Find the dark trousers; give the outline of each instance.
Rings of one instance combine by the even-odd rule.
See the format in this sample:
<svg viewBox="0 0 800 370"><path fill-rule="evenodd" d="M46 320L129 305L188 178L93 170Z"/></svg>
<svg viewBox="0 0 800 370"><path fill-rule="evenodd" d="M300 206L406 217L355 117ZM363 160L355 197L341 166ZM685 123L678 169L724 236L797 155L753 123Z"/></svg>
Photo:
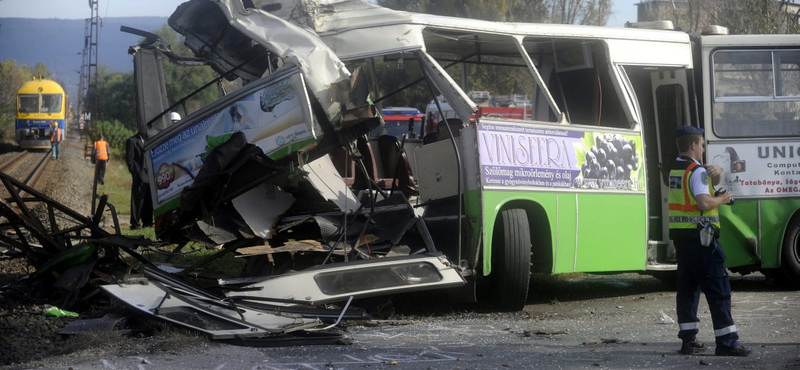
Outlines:
<svg viewBox="0 0 800 370"><path fill-rule="evenodd" d="M99 159L96 162L97 180L102 184L104 184L104 177L106 170L106 166L107 160L103 160Z"/></svg>
<svg viewBox="0 0 800 370"><path fill-rule="evenodd" d="M699 320L697 314L700 292L705 294L711 315L715 336L716 344L731 347L738 345L738 333L731 314L731 291L729 279L724 264L726 257L720 244L715 240L712 246L704 247L698 240L674 240L677 260L677 289L676 302L678 322L680 326L678 337L685 341L694 339L699 330Z"/></svg>
<svg viewBox="0 0 800 370"><path fill-rule="evenodd" d="M55 141L51 142L51 155L53 159L59 159L60 157L60 142L56 142Z"/></svg>
<svg viewBox="0 0 800 370"><path fill-rule="evenodd" d="M133 176L131 198L131 217L130 224L133 228L139 226L140 220L143 227L149 227L153 225L153 211L150 187L148 183L143 182L139 176Z"/></svg>

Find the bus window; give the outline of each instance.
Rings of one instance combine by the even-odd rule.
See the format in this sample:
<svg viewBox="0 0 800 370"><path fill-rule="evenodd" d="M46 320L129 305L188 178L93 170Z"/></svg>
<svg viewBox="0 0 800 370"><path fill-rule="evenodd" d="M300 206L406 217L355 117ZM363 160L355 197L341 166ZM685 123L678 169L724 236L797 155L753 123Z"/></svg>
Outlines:
<svg viewBox="0 0 800 370"><path fill-rule="evenodd" d="M784 51L774 53L776 58L775 63L780 68L777 74L776 85L776 95L786 97L796 97L800 96L800 51Z"/></svg>
<svg viewBox="0 0 800 370"><path fill-rule="evenodd" d="M800 134L797 120L800 116L800 51L795 50L783 51L771 51L738 50L734 51L722 51L712 54L713 65L714 98L713 102L714 132L721 137L770 137Z"/></svg>
<svg viewBox="0 0 800 370"><path fill-rule="evenodd" d="M29 94L27 95L19 95L19 105L18 109L20 113L39 113L39 96L34 94Z"/></svg>
<svg viewBox="0 0 800 370"><path fill-rule="evenodd" d="M665 85L659 86L656 90L656 96L658 111L658 121L667 124L671 131L672 128L686 125L686 114L684 110L684 92L681 85Z"/></svg>
<svg viewBox="0 0 800 370"><path fill-rule="evenodd" d="M626 117L620 100L609 73L607 54L601 42L582 42L571 48L561 48L563 43L556 43L557 66L549 84L552 92L560 89L563 102L562 109L568 112L570 123L574 124L629 129L630 125Z"/></svg>

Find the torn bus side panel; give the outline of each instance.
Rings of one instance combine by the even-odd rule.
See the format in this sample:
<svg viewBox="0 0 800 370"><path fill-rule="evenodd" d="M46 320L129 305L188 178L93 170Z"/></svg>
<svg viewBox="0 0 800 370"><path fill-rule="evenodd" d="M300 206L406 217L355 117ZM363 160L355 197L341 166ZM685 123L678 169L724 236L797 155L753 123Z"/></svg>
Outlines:
<svg viewBox="0 0 800 370"><path fill-rule="evenodd" d="M213 215L215 209L261 184L270 181L276 184L289 184L297 179L303 165L325 155L330 148L339 146L337 134L323 135L319 116L312 113L314 103L307 92L302 74L296 69L290 69L282 73L276 73L249 85L213 104L200 110L148 142L146 164L151 170L151 184L155 213L157 234L161 237L183 229L195 221L205 219ZM353 128L363 125L370 129L378 122L366 114L353 119L359 122Z"/></svg>
<svg viewBox="0 0 800 370"><path fill-rule="evenodd" d="M334 149L343 149L364 173L369 147L358 146L356 138L374 129L381 121L370 101L367 77L358 67L350 72L338 58L314 33L260 9L243 9L240 1L192 0L180 6L170 19L170 25L186 37L186 45L218 71L244 78L246 86L201 109L151 139L146 146L146 165L151 171L156 233L162 240L176 244L192 240L210 244L224 244L226 252L246 246L265 249L262 259L253 259L249 271L268 271L271 275L303 270L292 278L299 284L292 295L313 296L312 302L333 302L355 297L464 285L464 279L444 256L438 255L425 225L406 198L414 187L382 190L375 177L370 177L359 196L350 188L327 155ZM286 295L270 286L261 288L261 299ZM265 269L251 266L263 262L271 267ZM405 264L391 259L413 259ZM326 276L332 281L314 283ZM350 285L349 281L369 283Z"/></svg>

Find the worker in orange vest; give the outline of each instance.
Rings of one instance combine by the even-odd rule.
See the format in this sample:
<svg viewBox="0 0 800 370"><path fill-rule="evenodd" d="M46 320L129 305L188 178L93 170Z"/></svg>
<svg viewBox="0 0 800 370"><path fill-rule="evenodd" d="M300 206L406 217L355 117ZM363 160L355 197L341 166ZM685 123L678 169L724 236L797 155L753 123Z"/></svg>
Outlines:
<svg viewBox="0 0 800 370"><path fill-rule="evenodd" d="M51 145L51 151L52 159L58 160L60 156L60 144L62 140L62 131L58 127L58 122L54 122L50 137Z"/></svg>
<svg viewBox="0 0 800 370"><path fill-rule="evenodd" d="M107 163L110 159L110 152L108 144L104 139L104 135L102 133L99 139L94 142L94 154L96 161L97 168L96 169L96 174L99 182L104 185L104 178L106 166Z"/></svg>

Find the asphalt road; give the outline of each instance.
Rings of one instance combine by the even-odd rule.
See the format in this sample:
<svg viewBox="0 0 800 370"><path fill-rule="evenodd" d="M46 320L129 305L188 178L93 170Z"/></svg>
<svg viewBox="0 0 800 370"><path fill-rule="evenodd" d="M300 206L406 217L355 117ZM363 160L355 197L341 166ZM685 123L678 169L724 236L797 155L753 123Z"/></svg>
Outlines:
<svg viewBox="0 0 800 370"><path fill-rule="evenodd" d="M761 275L733 276L733 313L744 344L753 350L753 354L747 358L717 357L713 355L713 333L706 303L702 300L700 308L701 330L698 338L709 346L706 354L688 356L677 353L680 346L674 312L674 292L654 278L630 274L617 275L535 279L529 303L522 312L512 313L485 312L479 306L454 306L448 313L437 313L427 317L416 315L413 324L371 327L354 325L347 328L346 334L352 341L351 345L304 346L271 348L252 348L205 342L187 349L124 358L104 358L101 354L91 360L72 363L68 360L52 367L39 368L65 369L67 365L73 369L322 369L582 369L590 368L627 369L651 368L670 369L706 368L765 369L800 369L800 292L769 285ZM438 296L432 293L420 300L420 310Z"/></svg>

